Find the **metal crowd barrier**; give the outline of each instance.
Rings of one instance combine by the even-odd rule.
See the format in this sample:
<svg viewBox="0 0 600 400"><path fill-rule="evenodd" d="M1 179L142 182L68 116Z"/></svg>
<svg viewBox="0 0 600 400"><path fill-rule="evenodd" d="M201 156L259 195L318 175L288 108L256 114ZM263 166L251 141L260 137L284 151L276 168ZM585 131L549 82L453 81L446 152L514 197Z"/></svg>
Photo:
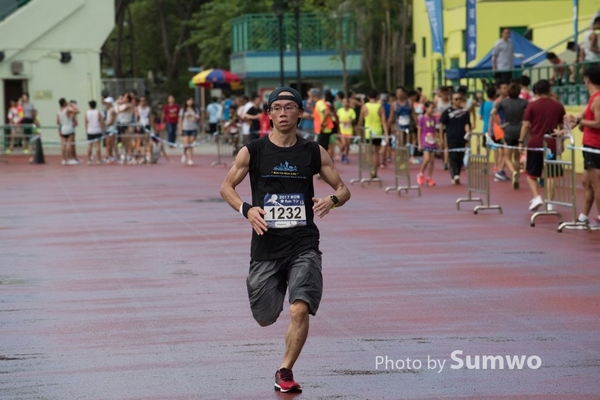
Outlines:
<svg viewBox="0 0 600 400"><path fill-rule="evenodd" d="M371 177L371 169L373 157L373 146L370 141L362 138L358 143L358 156L359 160L358 165L358 178L352 179L350 181L350 185L353 185L355 183L360 183L361 187L363 187L365 183L371 184L372 183L378 183L381 188L382 184L380 177ZM377 138L382 138L382 141L386 139L382 137L373 137L370 139Z"/></svg>
<svg viewBox="0 0 600 400"><path fill-rule="evenodd" d="M231 165L234 161L235 157L242 145L242 137L240 134L232 135L224 134L220 134L215 136L215 140L217 149L217 159L212 162L211 166L222 165L226 166Z"/></svg>
<svg viewBox="0 0 600 400"><path fill-rule="evenodd" d="M501 215L503 211L500 205L490 205L490 186L489 163L489 153L487 145L482 152L482 145L486 139L484 133L471 133L471 140L475 140L475 149L470 151L468 155L468 165L467 169L468 175L468 198L457 198L456 205L458 211L462 202L478 202L481 204L473 208L474 214L478 214L478 210L486 210L493 209L498 210ZM485 204L481 197L473 197L473 193L481 193L485 199Z"/></svg>
<svg viewBox="0 0 600 400"><path fill-rule="evenodd" d="M389 191L396 190L398 195L401 196L402 191L409 193L410 190L417 190L419 198L421 195L421 188L417 185L415 186L411 184L410 161L410 148L404 145L404 132L395 133L394 164L394 176L395 185L386 187L385 189L386 195ZM406 183L404 186L400 186L400 181L404 181Z"/></svg>
<svg viewBox="0 0 600 400"><path fill-rule="evenodd" d="M544 209L533 214L530 220L530 225L534 228L536 219L540 216L556 216L560 222L556 231L561 232L566 227L581 227L586 230L590 231L590 227L586 224L581 223L577 221L576 200L576 183L575 160L574 138L570 135L562 136L564 140L569 140L571 159L568 161L562 159L563 147L563 142L560 138L556 138L556 160L547 159L550 151L548 147L548 140L555 137L547 134L544 138L544 166L543 170L544 186ZM572 214L572 221L568 222L564 222L561 214L553 208L557 206L562 206L571 208Z"/></svg>

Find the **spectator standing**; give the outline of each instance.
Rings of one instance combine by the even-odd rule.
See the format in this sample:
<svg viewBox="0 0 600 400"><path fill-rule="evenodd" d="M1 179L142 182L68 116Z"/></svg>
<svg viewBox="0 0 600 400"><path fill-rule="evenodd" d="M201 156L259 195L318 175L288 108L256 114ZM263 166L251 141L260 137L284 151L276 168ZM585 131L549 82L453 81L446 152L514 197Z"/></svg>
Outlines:
<svg viewBox="0 0 600 400"><path fill-rule="evenodd" d="M181 158L181 162L190 166L193 165L193 148L192 146L198 133L200 116L197 107L195 106L193 97L188 97L183 108L179 112L179 121L178 119L179 132L183 142L183 154Z"/></svg>
<svg viewBox="0 0 600 400"><path fill-rule="evenodd" d="M496 43L493 49L492 58L492 69L497 72L495 75L496 79L506 81L510 81L512 74L510 70L514 68L513 57L514 59L514 49L512 41L510 38L510 30L506 28L502 30L501 38Z"/></svg>
<svg viewBox="0 0 600 400"><path fill-rule="evenodd" d="M163 107L163 117L162 119L165 124L166 129L167 133L167 139L168 143L171 148L175 147L177 137L178 119L179 121L180 106L176 103L173 95L169 95L167 100L167 104Z"/></svg>
<svg viewBox="0 0 600 400"><path fill-rule="evenodd" d="M23 114L22 107L20 103L22 99L14 99L10 101L10 107L8 111L8 119L11 126L11 132L10 136L9 149L5 152L9 154L14 150L14 143L15 137L19 137L21 133L21 122L23 118Z"/></svg>
<svg viewBox="0 0 600 400"><path fill-rule="evenodd" d="M37 112L33 104L29 102L29 93L23 93L21 97L22 102L23 116L21 123L23 128L23 132L24 136L22 144L24 153L27 154L29 153L29 141L32 135L34 125Z"/></svg>
<svg viewBox="0 0 600 400"><path fill-rule="evenodd" d="M93 159L92 154L93 148L95 148L95 164L101 164L101 140L105 127L104 120L101 113L96 109L97 103L93 100L89 102L89 109L86 113L84 119L87 136L88 144L87 154L88 158L87 164L90 165Z"/></svg>
<svg viewBox="0 0 600 400"><path fill-rule="evenodd" d="M262 112L261 107L261 100L260 95L254 94L251 100L251 106L246 112L243 117L244 120L248 121L250 128L246 144L251 141L259 138L260 130L260 121Z"/></svg>
<svg viewBox="0 0 600 400"><path fill-rule="evenodd" d="M75 129L73 121L75 116L79 111L71 106L63 97L59 101L60 108L57 114L56 122L59 127L60 138L61 138L62 165L75 165L79 164L73 153Z"/></svg>
<svg viewBox="0 0 600 400"><path fill-rule="evenodd" d="M209 130L209 134L214 135L219 134L219 129L218 125L219 123L219 119L223 112L222 109L222 105L219 103L217 98L213 97L211 103L207 105L206 110L208 116Z"/></svg>

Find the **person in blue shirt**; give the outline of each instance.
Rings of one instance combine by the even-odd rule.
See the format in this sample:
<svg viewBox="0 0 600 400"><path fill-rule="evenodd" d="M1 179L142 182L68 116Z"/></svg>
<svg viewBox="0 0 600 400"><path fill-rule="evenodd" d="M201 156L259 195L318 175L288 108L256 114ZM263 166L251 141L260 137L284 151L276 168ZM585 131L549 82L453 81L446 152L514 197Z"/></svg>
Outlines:
<svg viewBox="0 0 600 400"><path fill-rule="evenodd" d="M213 97L211 103L207 106L206 110L208 114L209 132L211 135L218 134L218 127L219 119L222 113L222 107L217 98Z"/></svg>
<svg viewBox="0 0 600 400"><path fill-rule="evenodd" d="M479 109L479 118L483 123L483 133L486 134L489 132L489 124L490 114L494 106L494 100L496 95L496 91L494 87L491 87L486 90L487 100L482 103Z"/></svg>

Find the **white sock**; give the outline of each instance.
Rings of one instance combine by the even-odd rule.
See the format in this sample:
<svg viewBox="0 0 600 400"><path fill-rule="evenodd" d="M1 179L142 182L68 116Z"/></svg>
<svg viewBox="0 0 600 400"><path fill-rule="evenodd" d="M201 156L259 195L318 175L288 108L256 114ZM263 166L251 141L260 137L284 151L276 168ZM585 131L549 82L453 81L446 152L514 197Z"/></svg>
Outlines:
<svg viewBox="0 0 600 400"><path fill-rule="evenodd" d="M582 213L581 212L578 218L578 221L582 222L588 220L588 216Z"/></svg>

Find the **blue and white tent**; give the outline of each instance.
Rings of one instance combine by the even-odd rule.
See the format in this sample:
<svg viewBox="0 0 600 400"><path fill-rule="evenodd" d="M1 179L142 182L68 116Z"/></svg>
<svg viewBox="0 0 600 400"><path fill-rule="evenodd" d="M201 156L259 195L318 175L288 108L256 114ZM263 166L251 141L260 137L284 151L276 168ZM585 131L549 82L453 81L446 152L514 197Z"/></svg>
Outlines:
<svg viewBox="0 0 600 400"><path fill-rule="evenodd" d="M533 44L527 39L521 35L511 30L511 39L513 43L514 53L522 55L522 58L513 57L514 69L536 65L546 59L546 52ZM475 77L485 75L489 75L492 68L492 59L493 47L475 66L467 68L458 68L446 70L445 73L446 79L460 79L468 76ZM527 60L526 64L522 63Z"/></svg>

